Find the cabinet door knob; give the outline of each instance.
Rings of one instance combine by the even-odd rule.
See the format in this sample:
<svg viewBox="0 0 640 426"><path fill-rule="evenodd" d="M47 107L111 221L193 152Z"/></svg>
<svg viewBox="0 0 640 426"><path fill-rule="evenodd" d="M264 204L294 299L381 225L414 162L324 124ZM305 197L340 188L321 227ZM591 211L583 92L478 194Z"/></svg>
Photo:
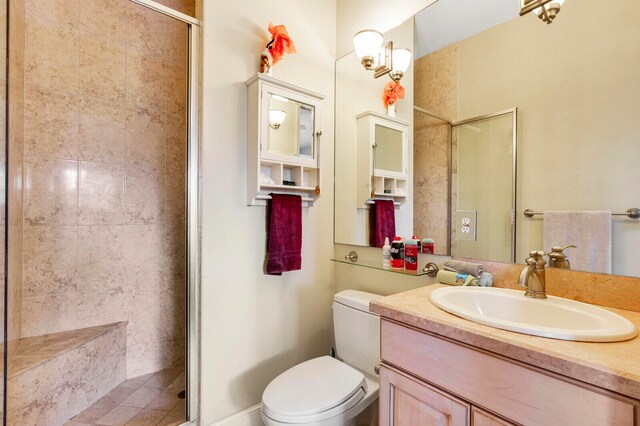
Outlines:
<svg viewBox="0 0 640 426"><path fill-rule="evenodd" d="M374 367L374 371L378 376L380 373L380 366L379 364Z"/></svg>
<svg viewBox="0 0 640 426"><path fill-rule="evenodd" d="M321 131L319 131L315 134L318 136L322 136L323 132Z"/></svg>

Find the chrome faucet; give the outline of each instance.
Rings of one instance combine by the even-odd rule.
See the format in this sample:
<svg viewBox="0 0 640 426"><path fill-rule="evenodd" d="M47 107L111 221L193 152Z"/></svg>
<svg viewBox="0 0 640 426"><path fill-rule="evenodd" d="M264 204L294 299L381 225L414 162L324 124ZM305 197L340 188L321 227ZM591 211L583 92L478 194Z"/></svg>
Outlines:
<svg viewBox="0 0 640 426"><path fill-rule="evenodd" d="M569 248L578 248L574 245L567 245L562 247L558 246L552 247L551 253L548 253L549 259L549 267L553 268L566 269L571 269L570 261L564 251Z"/></svg>
<svg viewBox="0 0 640 426"><path fill-rule="evenodd" d="M521 271L518 283L521 286L527 288L525 296L538 299L546 299L546 295L545 266L547 262L544 258L546 254L543 250L530 251L530 257L526 259L527 266Z"/></svg>

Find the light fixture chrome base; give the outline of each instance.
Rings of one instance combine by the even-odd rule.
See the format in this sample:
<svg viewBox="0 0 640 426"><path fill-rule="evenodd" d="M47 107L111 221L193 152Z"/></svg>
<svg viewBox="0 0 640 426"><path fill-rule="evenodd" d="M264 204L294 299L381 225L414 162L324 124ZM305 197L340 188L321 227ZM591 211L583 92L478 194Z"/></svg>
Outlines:
<svg viewBox="0 0 640 426"><path fill-rule="evenodd" d="M541 12L538 17L544 22L550 25L557 16L560 11L560 6L556 3L551 3L551 5L547 10L547 8L543 6Z"/></svg>
<svg viewBox="0 0 640 426"><path fill-rule="evenodd" d="M390 77L393 81L398 82L401 80L404 74L402 71L391 71L389 74Z"/></svg>
<svg viewBox="0 0 640 426"><path fill-rule="evenodd" d="M538 15L539 19L548 24L551 24L557 16L560 11L560 5L554 0L524 0L519 14L522 16L531 12L539 8L540 12Z"/></svg>
<svg viewBox="0 0 640 426"><path fill-rule="evenodd" d="M361 60L361 64L363 65L366 70L371 70L373 67L375 63L374 57L372 56L364 56Z"/></svg>
<svg viewBox="0 0 640 426"><path fill-rule="evenodd" d="M393 60L392 56L393 48L393 42L389 41L383 48L380 54L379 63L380 65L375 69L374 76L376 79L391 72L393 68Z"/></svg>

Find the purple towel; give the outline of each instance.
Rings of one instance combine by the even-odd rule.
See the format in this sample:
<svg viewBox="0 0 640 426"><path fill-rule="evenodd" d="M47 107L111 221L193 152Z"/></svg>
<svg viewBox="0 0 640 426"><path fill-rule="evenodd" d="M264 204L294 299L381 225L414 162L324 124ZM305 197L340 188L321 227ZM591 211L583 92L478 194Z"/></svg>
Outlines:
<svg viewBox="0 0 640 426"><path fill-rule="evenodd" d="M265 272L270 275L280 275L285 271L301 270L302 226L302 200L300 196L295 195L271 194L271 199L268 203L267 216L268 229L267 234L268 248Z"/></svg>
<svg viewBox="0 0 640 426"><path fill-rule="evenodd" d="M387 236L391 242L395 236L395 208L393 200L374 200L375 204L370 210L370 247L383 247L385 239Z"/></svg>

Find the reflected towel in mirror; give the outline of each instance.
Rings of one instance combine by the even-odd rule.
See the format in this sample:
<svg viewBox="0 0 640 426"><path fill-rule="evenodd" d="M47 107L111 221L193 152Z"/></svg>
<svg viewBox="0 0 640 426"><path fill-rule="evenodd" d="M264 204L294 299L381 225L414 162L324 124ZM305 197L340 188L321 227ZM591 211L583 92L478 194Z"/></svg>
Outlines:
<svg viewBox="0 0 640 426"><path fill-rule="evenodd" d="M578 247L568 255L572 270L601 273L612 273L612 228L611 211L545 211L544 218L544 248L546 252L554 246L562 246L572 244Z"/></svg>
<svg viewBox="0 0 640 426"><path fill-rule="evenodd" d="M374 200L374 204L369 211L369 229L370 233L369 238L371 247L383 247L385 239L387 236L391 242L395 236L395 206L393 200Z"/></svg>

